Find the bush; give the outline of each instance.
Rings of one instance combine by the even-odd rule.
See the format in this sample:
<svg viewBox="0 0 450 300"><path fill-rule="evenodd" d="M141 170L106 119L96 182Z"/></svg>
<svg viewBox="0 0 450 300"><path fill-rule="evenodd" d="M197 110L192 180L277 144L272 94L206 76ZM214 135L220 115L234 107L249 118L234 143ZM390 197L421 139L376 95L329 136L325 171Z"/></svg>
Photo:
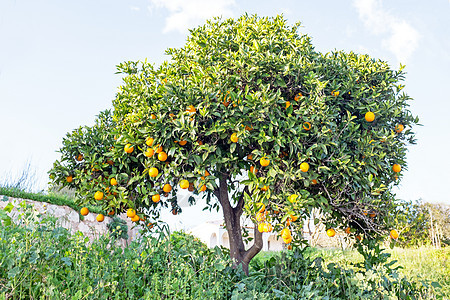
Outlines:
<svg viewBox="0 0 450 300"><path fill-rule="evenodd" d="M250 275L246 276L241 270L234 269L226 249L217 247L212 250L192 236L177 231L168 236L143 236L139 242L133 242L123 249L115 245L115 239L112 235L102 237L91 243L80 233L72 235L65 229L57 226L56 217L42 217L22 203L19 223L0 227L0 298L27 299L49 298L54 299L97 299L259 299L368 299L399 298L403 299L434 298L429 289L400 277L395 268L391 268L389 263L374 265L370 268L365 265L355 265L351 268L345 269L334 263L325 264L323 259L312 254L308 248L272 254L266 257L258 257L250 264Z"/></svg>

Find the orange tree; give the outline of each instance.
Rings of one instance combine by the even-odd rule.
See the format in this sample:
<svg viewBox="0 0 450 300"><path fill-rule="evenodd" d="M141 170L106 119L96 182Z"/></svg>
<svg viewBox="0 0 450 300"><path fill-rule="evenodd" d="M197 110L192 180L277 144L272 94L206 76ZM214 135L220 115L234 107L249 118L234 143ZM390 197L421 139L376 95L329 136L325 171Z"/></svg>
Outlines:
<svg viewBox="0 0 450 300"><path fill-rule="evenodd" d="M128 213L138 222L156 222L163 207L169 207L175 215L181 212L177 199L177 190L187 189L194 195L205 198L210 209L221 206L230 240L230 256L247 270L249 261L262 249L262 231L276 231L286 244L302 241L302 222L314 208L321 208L330 237L339 228L345 230L349 236L368 243L388 235L391 223L389 211L395 207L395 196L391 191L406 166L405 157L406 145L415 141L410 127L419 121L408 110L409 97L402 92L403 71L392 70L387 63L367 56L339 51L325 54L315 51L308 36L299 34L299 23L289 27L283 17L265 18L245 15L238 19L215 19L191 31L183 48L166 50L172 59L156 67L146 62L125 62L117 67L125 77L113 103L113 114L103 113L94 127L82 127L65 137L61 159L50 172L54 182L72 186L77 190L81 204L96 202L110 213L134 209ZM253 244L246 250L241 224L241 215L249 216L255 225ZM71 174L73 181L66 181Z"/></svg>

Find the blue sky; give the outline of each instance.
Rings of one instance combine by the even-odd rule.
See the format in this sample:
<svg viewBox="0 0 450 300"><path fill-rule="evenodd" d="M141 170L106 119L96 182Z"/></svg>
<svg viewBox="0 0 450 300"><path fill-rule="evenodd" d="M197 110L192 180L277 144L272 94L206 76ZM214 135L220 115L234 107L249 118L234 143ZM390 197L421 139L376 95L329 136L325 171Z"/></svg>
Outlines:
<svg viewBox="0 0 450 300"><path fill-rule="evenodd" d="M283 13L290 23L302 21L302 32L310 35L317 50L327 52L336 49L368 54L386 60L397 70L400 62L406 65L406 92L415 99L411 106L412 112L420 117L422 127L416 127L418 144L409 148L408 167L397 194L401 199L412 200L421 198L426 201L450 203L450 196L446 189L450 184L450 160L448 155L450 146L450 126L449 122L450 102L450 0L410 1L353 0L285 1L251 0L167 0L89 1L1 0L0 8L0 181L8 174L14 177L29 160L37 173L37 186L44 189L47 182L47 172L58 157L57 152L66 133L81 125L91 125L99 111L109 108L122 78L115 74L115 66L123 61L147 59L157 65L167 58L163 53L166 48L183 46L189 28L199 25L212 16L237 17L244 13L272 16Z"/></svg>

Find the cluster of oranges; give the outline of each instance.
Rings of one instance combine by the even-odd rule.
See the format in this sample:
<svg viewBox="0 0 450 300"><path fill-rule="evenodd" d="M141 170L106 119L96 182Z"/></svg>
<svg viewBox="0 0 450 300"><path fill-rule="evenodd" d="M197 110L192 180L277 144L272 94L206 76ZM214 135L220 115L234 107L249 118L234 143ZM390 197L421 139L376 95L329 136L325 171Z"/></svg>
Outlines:
<svg viewBox="0 0 450 300"><path fill-rule="evenodd" d="M258 231L262 233L263 232L272 232L273 228L272 224L268 222L266 222L266 218L267 212L264 204L262 203L258 203L257 206L259 209L259 210L256 216L256 220L259 222L258 227Z"/></svg>
<svg viewBox="0 0 450 300"><path fill-rule="evenodd" d="M397 240L399 236L399 233L394 229L393 228L390 232L390 237L395 240ZM334 237L336 234L336 232L334 228L330 228L326 230L326 232L327 236L332 237ZM344 230L345 232L345 233L349 234L351 233L351 229L352 228L348 227ZM360 242L362 239L360 235L357 235L356 237Z"/></svg>

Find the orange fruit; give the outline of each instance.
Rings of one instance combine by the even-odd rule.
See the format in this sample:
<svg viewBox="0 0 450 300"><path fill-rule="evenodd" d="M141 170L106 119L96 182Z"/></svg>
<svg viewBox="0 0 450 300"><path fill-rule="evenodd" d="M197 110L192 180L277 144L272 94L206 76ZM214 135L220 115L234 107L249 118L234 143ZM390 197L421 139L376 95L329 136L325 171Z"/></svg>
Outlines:
<svg viewBox="0 0 450 300"><path fill-rule="evenodd" d="M251 154L250 153L247 157L248 160L252 160L253 159L253 155Z"/></svg>
<svg viewBox="0 0 450 300"><path fill-rule="evenodd" d="M284 228L281 232L281 234L282 238L291 237L291 233L289 229L288 228Z"/></svg>
<svg viewBox="0 0 450 300"><path fill-rule="evenodd" d="M177 215L178 213L175 208L173 210L172 208L172 213L173 215Z"/></svg>
<svg viewBox="0 0 450 300"><path fill-rule="evenodd" d="M159 172L157 168L153 167L149 169L149 176L155 178L153 177L157 177Z"/></svg>
<svg viewBox="0 0 450 300"><path fill-rule="evenodd" d="M300 170L303 172L308 172L309 168L309 164L305 162L304 162L300 164Z"/></svg>
<svg viewBox="0 0 450 300"><path fill-rule="evenodd" d="M283 242L286 244L290 244L292 241L292 236L288 236L290 237L283 238Z"/></svg>
<svg viewBox="0 0 450 300"><path fill-rule="evenodd" d="M209 176L210 174L206 169L205 172L205 176Z"/></svg>
<svg viewBox="0 0 450 300"><path fill-rule="evenodd" d="M194 184L193 183L189 183L188 191L193 192L194 190Z"/></svg>
<svg viewBox="0 0 450 300"><path fill-rule="evenodd" d="M310 130L312 126L311 125L309 122L304 122L302 128L303 126L303 128L305 131L309 131Z"/></svg>
<svg viewBox="0 0 450 300"><path fill-rule="evenodd" d="M270 188L269 187L265 185L261 188L262 191L266 191Z"/></svg>
<svg viewBox="0 0 450 300"><path fill-rule="evenodd" d="M392 168L392 169L395 173L399 173L401 170L401 166L397 164L394 164Z"/></svg>
<svg viewBox="0 0 450 300"><path fill-rule="evenodd" d="M373 122L375 119L375 115L374 113L369 111L370 112L366 112L365 116L365 120L368 122Z"/></svg>
<svg viewBox="0 0 450 300"><path fill-rule="evenodd" d="M70 175L66 177L66 181L69 183L70 183L74 180L73 179L72 175Z"/></svg>
<svg viewBox="0 0 450 300"><path fill-rule="evenodd" d="M78 154L80 155L76 156L76 160L78 161L82 161L83 159L83 155L82 154Z"/></svg>
<svg viewBox="0 0 450 300"><path fill-rule="evenodd" d="M180 183L180 187L183 189L188 189L189 187L189 181L187 180L181 180Z"/></svg>
<svg viewBox="0 0 450 300"><path fill-rule="evenodd" d="M157 145L157 148L155 152L158 153L162 152L163 150L162 146L161 145Z"/></svg>
<svg viewBox="0 0 450 300"><path fill-rule="evenodd" d="M146 140L146 145L150 147L153 145L154 139L150 137L149 136Z"/></svg>
<svg viewBox="0 0 450 300"><path fill-rule="evenodd" d="M136 215L136 211L134 209L130 208L129 210L128 208L126 215L127 213L127 217L132 218Z"/></svg>
<svg viewBox="0 0 450 300"><path fill-rule="evenodd" d="M115 163L111 160L107 160L107 164L112 165Z"/></svg>
<svg viewBox="0 0 450 300"><path fill-rule="evenodd" d="M258 231L262 233L263 232L265 231L265 224L264 223L260 223L259 225L258 223Z"/></svg>
<svg viewBox="0 0 450 300"><path fill-rule="evenodd" d="M97 221L99 222L103 222L104 220L104 215L102 214L98 214L96 218Z"/></svg>
<svg viewBox="0 0 450 300"><path fill-rule="evenodd" d="M237 133L233 133L230 138L230 139L233 143L237 143L238 141Z"/></svg>
<svg viewBox="0 0 450 300"><path fill-rule="evenodd" d="M393 239L397 239L399 236L398 232L394 229L390 231L390 237Z"/></svg>
<svg viewBox="0 0 450 300"><path fill-rule="evenodd" d="M250 172L254 174L256 174L258 170L253 166L250 167Z"/></svg>
<svg viewBox="0 0 450 300"><path fill-rule="evenodd" d="M316 185L318 183L316 179L313 179L311 183L312 185Z"/></svg>
<svg viewBox="0 0 450 300"><path fill-rule="evenodd" d="M253 130L253 127L247 126L246 124L245 128L246 130L251 131Z"/></svg>
<svg viewBox="0 0 450 300"><path fill-rule="evenodd" d="M156 115L155 114L151 114L150 118L154 120L156 119Z"/></svg>
<svg viewBox="0 0 450 300"><path fill-rule="evenodd" d="M134 147L130 144L126 144L124 147L124 151L129 154L130 152L131 154L134 150Z"/></svg>
<svg viewBox="0 0 450 300"><path fill-rule="evenodd" d="M269 223L267 223L267 232L272 232L273 230L273 226Z"/></svg>
<svg viewBox="0 0 450 300"><path fill-rule="evenodd" d="M164 152L160 152L158 155L158 160L162 161L166 161L167 159L167 154Z"/></svg>
<svg viewBox="0 0 450 300"><path fill-rule="evenodd" d="M376 212L371 212L369 215L369 217L374 218L376 216Z"/></svg>
<svg viewBox="0 0 450 300"><path fill-rule="evenodd" d="M292 215L290 215L290 217L293 223L294 222L297 220L298 220L298 216Z"/></svg>
<svg viewBox="0 0 450 300"><path fill-rule="evenodd" d="M195 113L196 111L195 107L193 105L189 105L187 109L185 110L188 112L190 112Z"/></svg>
<svg viewBox="0 0 450 300"><path fill-rule="evenodd" d="M288 250L292 250L292 245L288 245L287 248Z"/></svg>
<svg viewBox="0 0 450 300"><path fill-rule="evenodd" d="M395 130L397 133L401 133L404 129L404 125L400 124L397 124L396 128L395 126Z"/></svg>
<svg viewBox="0 0 450 300"><path fill-rule="evenodd" d="M326 231L326 232L329 237L334 237L336 233L334 229L332 228L331 228Z"/></svg>
<svg viewBox="0 0 450 300"><path fill-rule="evenodd" d="M108 215L112 216L113 214L114 216L115 212L116 211L112 210L108 212Z"/></svg>
<svg viewBox="0 0 450 300"><path fill-rule="evenodd" d="M207 188L206 185L202 185L200 189L201 193L202 192L206 191Z"/></svg>
<svg viewBox="0 0 450 300"><path fill-rule="evenodd" d="M97 200L102 200L104 195L103 192L99 191L97 191L94 195L94 199Z"/></svg>
<svg viewBox="0 0 450 300"><path fill-rule="evenodd" d="M339 96L340 92L339 94L339 91L333 90L331 93L331 95L336 97Z"/></svg>
<svg viewBox="0 0 450 300"><path fill-rule="evenodd" d="M185 140L181 140L180 142L179 140L179 145L183 146L187 144L187 141Z"/></svg>
<svg viewBox="0 0 450 300"><path fill-rule="evenodd" d="M152 200L155 204L156 203L160 201L160 195L158 194L156 194L152 196Z"/></svg>
<svg viewBox="0 0 450 300"><path fill-rule="evenodd" d="M270 159L269 161L266 157L262 157L260 160L260 162L261 166L265 167L269 165L270 163Z"/></svg>
<svg viewBox="0 0 450 300"><path fill-rule="evenodd" d="M286 109L290 107L288 106L291 106L291 103L288 101L286 101Z"/></svg>
<svg viewBox="0 0 450 300"><path fill-rule="evenodd" d="M360 235L357 235L356 238L358 241L361 241L362 239Z"/></svg>
<svg viewBox="0 0 450 300"><path fill-rule="evenodd" d="M165 193L169 193L172 189L172 186L169 184L165 184L163 188L163 190Z"/></svg>
<svg viewBox="0 0 450 300"><path fill-rule="evenodd" d="M302 97L303 97L302 93L299 92L294 98L295 101L297 101Z"/></svg>
<svg viewBox="0 0 450 300"><path fill-rule="evenodd" d="M81 207L80 213L81 215L86 216L89 212L88 208L84 207L82 209Z"/></svg>
<svg viewBox="0 0 450 300"><path fill-rule="evenodd" d="M110 184L114 186L118 184L117 180L115 178L111 178L110 180Z"/></svg>
<svg viewBox="0 0 450 300"><path fill-rule="evenodd" d="M348 226L345 230L345 233L350 234L351 230L350 226L349 228Z"/></svg>
<svg viewBox="0 0 450 300"><path fill-rule="evenodd" d="M132 217L131 220L131 221L136 222L138 222L140 219L138 215L136 215Z"/></svg>
<svg viewBox="0 0 450 300"><path fill-rule="evenodd" d="M288 200L292 203L296 202L297 197L298 199L298 194L291 194L288 198Z"/></svg>
<svg viewBox="0 0 450 300"><path fill-rule="evenodd" d="M148 157L152 157L154 154L154 150L151 148L147 148L147 149L144 153L145 156Z"/></svg>

